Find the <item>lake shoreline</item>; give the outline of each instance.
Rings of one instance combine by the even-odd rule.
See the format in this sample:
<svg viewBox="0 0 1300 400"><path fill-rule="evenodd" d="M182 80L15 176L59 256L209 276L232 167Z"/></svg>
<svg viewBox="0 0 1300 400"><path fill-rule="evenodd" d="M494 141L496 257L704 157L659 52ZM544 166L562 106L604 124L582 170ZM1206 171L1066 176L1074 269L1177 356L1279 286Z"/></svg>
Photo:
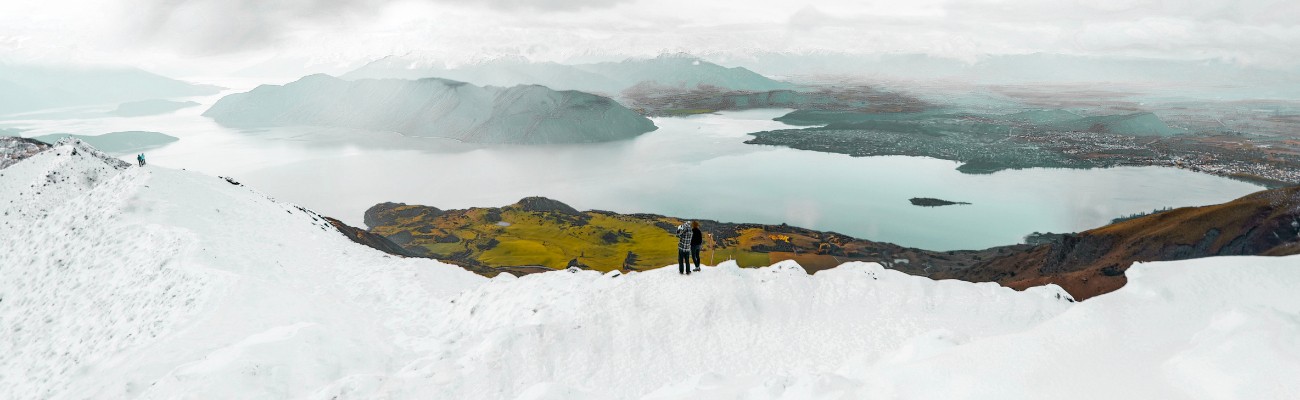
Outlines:
<svg viewBox="0 0 1300 400"><path fill-rule="evenodd" d="M60 121L42 120L10 121L6 127L22 128L24 136L57 133L88 135L134 130L160 132L181 139L148 152L149 164L231 177L282 201L292 202L360 227L365 209L384 200L460 208L508 204L528 195L562 199L577 208L776 225L783 223L910 247L940 250L974 249L1019 243L1028 232L1073 232L1099 226L1116 217L1158 208L1216 204L1259 190L1255 185L1172 168L1126 167L1081 170L1035 168L974 175L958 172L959 163L935 158L898 156L862 157L743 143L752 133L793 127L774 119L793 110L767 109L652 119L661 128L626 141L567 145L479 145L405 137L394 133L305 127L233 130L198 115L202 106L158 116ZM974 203L963 207L924 208L911 205L907 199L920 196Z"/></svg>

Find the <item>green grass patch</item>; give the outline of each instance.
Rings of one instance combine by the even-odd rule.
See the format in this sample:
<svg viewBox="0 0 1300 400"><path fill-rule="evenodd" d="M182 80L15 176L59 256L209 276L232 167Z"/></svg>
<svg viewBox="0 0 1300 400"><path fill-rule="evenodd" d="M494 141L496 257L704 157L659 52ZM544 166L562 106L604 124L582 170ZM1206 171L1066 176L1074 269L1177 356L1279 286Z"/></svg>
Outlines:
<svg viewBox="0 0 1300 400"><path fill-rule="evenodd" d="M481 208L432 212L412 206L396 208L393 212L412 216L396 218L370 231L388 237L400 237L411 242L408 248L418 246L428 250L426 254L442 257L456 256L453 260L476 262L490 268L529 266L562 269L574 262L598 271L657 268L677 264L677 237L668 231L683 221L675 218L622 215L597 212L529 211L522 204L499 208ZM711 265L734 259L741 267L761 267L791 256L819 266L836 262L830 255L815 255L809 253L840 246L856 254L875 252L873 243L856 241L849 238L833 238L822 233L783 226L731 225L720 228L714 224L715 234L731 246L724 248L706 237L705 247L701 254L702 262ZM800 254L776 255L775 251L793 251L796 245ZM496 222L508 222L510 226L499 226Z"/></svg>
<svg viewBox="0 0 1300 400"><path fill-rule="evenodd" d="M542 241L513 238L498 237L500 244L493 248L483 252L478 257L479 261L492 266L507 266L540 265L556 269L563 268L570 258L565 255L563 249L552 246L548 246Z"/></svg>

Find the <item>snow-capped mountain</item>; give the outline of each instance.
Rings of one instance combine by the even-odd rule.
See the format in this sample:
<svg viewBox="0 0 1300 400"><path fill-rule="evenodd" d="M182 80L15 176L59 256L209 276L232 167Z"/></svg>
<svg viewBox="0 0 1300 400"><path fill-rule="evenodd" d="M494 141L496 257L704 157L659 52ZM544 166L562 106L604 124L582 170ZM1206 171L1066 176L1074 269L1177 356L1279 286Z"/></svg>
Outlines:
<svg viewBox="0 0 1300 400"><path fill-rule="evenodd" d="M575 270L488 279L433 260L391 256L351 242L320 215L224 179L154 166L138 167L107 156L76 139L69 139L0 173L0 379L0 398L308 398L312 399L435 398L459 399L734 398L748 399L955 398L1284 399L1300 391L1300 257L1231 257L1133 265L1125 288L1079 303L1054 284L1019 292L993 284L930 280L860 262L809 275L793 261L750 270L727 263L684 277L667 268L625 274Z"/></svg>
<svg viewBox="0 0 1300 400"><path fill-rule="evenodd" d="M222 124L240 127L295 126L324 126L398 132L409 136L450 138L466 142L529 144L600 142L627 139L656 129L653 122L607 98L576 91L555 91L541 86L481 87L461 82L432 78L411 81L394 79L347 81L318 73L285 85L262 85L249 92L225 96L202 114Z"/></svg>

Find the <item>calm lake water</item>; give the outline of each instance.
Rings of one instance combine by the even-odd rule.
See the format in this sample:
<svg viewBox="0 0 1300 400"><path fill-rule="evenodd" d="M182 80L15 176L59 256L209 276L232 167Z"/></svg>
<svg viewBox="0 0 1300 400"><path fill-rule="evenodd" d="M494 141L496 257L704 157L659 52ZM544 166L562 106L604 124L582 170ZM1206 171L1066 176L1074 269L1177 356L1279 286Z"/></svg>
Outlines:
<svg viewBox="0 0 1300 400"><path fill-rule="evenodd" d="M1088 170L1032 169L973 176L956 172L957 162L902 156L855 158L850 156L744 144L750 132L787 127L771 120L789 110L761 110L654 119L659 129L631 141L581 145L529 146L480 146L435 139L413 139L391 133L319 128L294 128L241 131L222 127L199 115L217 96L196 99L205 105L162 116L49 119L31 116L0 120L0 128L23 128L22 137L58 133L90 135L129 130L157 131L182 139L178 142L145 152L151 164L228 176L278 199L296 203L360 227L364 210L377 203L387 201L429 205L445 209L510 205L525 196L546 196L582 209L599 209L625 213L651 213L734 222L782 223L933 250L975 249L1017 243L1030 232L1073 232L1101 226L1118 216L1160 208L1220 203L1263 189L1255 185L1171 168L1133 167ZM931 208L911 206L909 197L931 197L973 204ZM75 110L82 113L113 108ZM135 153L121 155L131 162Z"/></svg>

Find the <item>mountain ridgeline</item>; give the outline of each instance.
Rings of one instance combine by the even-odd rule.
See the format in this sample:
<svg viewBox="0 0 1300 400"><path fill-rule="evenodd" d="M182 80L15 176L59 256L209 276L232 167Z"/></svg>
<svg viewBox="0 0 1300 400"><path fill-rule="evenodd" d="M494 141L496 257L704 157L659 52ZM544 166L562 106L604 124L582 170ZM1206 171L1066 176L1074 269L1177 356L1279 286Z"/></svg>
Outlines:
<svg viewBox="0 0 1300 400"><path fill-rule="evenodd" d="M515 144L544 144L602 142L628 139L656 129L652 121L608 98L576 91L558 91L535 85L523 85L506 88L490 86L482 87L466 83L436 78L413 80L387 79L363 79L352 82L318 73L282 86L262 85L249 92L225 96L202 114L224 125L243 128L285 126L320 126L396 132L413 137L447 138L472 143Z"/></svg>
<svg viewBox="0 0 1300 400"><path fill-rule="evenodd" d="M134 68L87 68L0 64L0 115L14 113L64 107L107 104L179 97L210 95L219 93L220 88L208 85L197 85L172 79Z"/></svg>
<svg viewBox="0 0 1300 400"><path fill-rule="evenodd" d="M794 88L789 84L776 81L741 67L728 68L682 54L666 54L652 59L629 59L624 61L569 65L550 62L530 62L525 59L502 59L450 68L444 63L423 61L416 59L390 56L370 63L356 70L343 74L341 78L351 80L385 78L414 79L433 77L469 82L479 85L508 86L536 84L559 90L576 90L607 95L613 97L636 85L679 88L712 87L748 91L768 91Z"/></svg>
<svg viewBox="0 0 1300 400"><path fill-rule="evenodd" d="M898 92L888 92L865 86L841 87L825 87L815 90L771 79L742 67L724 67L686 54L665 54L655 58L569 65L550 62L531 62L525 59L501 59L450 68L444 63L431 63L405 57L387 57L340 76L344 79L392 78L415 79L434 77L469 82L481 85L510 86L524 84L538 84L554 89L575 90L608 96L644 115L661 117L758 108L790 108L868 112L916 112L927 106L924 102Z"/></svg>

